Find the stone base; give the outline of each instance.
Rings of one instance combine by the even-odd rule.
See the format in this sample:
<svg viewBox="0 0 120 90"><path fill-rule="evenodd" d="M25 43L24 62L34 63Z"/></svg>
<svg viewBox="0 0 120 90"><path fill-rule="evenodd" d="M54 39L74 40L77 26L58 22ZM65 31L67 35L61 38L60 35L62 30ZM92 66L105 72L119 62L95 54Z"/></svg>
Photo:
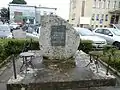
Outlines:
<svg viewBox="0 0 120 90"><path fill-rule="evenodd" d="M116 81L115 79L110 79L108 80L104 79L98 80L100 79L96 80L98 79L94 80L81 80L79 81L75 80L77 81L72 81L58 82L48 82L36 83L22 84L7 84L7 90L22 90L21 88L25 88L23 90L59 90L72 89L73 90L77 88L88 88L93 87L97 86L95 87L108 86L114 86Z"/></svg>
<svg viewBox="0 0 120 90"><path fill-rule="evenodd" d="M69 60L51 60L44 58L42 63L47 67L53 69L51 68L55 69L59 68L64 69L68 68L66 69L73 68L77 65L76 64L75 59L73 58L67 59Z"/></svg>
<svg viewBox="0 0 120 90"><path fill-rule="evenodd" d="M21 81L17 82L9 82L7 85L7 90L64 90L69 89L73 90L77 88L88 88L93 87L110 86L115 86L116 84L116 78L112 75L106 75L106 69L101 67L98 71L100 72L96 73L96 71L90 68L94 67L95 66L91 64L87 67L85 67L89 62L89 57L86 55L81 53L81 54L76 56L75 61L75 65L70 61L66 63L64 63L62 62L59 66L59 63L55 64L55 61L51 62L50 62L47 60L42 60L40 61L41 58L39 56L38 58L33 60L33 63L34 61L36 71L32 73L29 73L25 74L25 76ZM75 67L70 67L73 65ZM53 64L50 64L51 63ZM71 63L73 64L70 64Z"/></svg>

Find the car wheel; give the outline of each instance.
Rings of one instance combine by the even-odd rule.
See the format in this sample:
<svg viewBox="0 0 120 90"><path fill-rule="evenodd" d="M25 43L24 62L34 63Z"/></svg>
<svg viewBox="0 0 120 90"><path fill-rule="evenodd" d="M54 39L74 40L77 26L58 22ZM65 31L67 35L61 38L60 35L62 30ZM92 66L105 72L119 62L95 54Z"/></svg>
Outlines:
<svg viewBox="0 0 120 90"><path fill-rule="evenodd" d="M115 46L119 49L120 49L120 43L119 42L115 42L114 45Z"/></svg>

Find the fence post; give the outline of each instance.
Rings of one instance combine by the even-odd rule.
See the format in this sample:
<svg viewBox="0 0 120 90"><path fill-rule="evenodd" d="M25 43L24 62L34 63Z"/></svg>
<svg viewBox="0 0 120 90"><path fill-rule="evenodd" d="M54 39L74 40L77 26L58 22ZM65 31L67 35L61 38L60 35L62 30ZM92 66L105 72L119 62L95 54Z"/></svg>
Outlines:
<svg viewBox="0 0 120 90"><path fill-rule="evenodd" d="M17 79L16 71L16 67L15 62L14 53L12 56L13 66L14 78Z"/></svg>
<svg viewBox="0 0 120 90"><path fill-rule="evenodd" d="M108 75L109 68L111 59L111 55L109 55L108 64L107 68L106 75Z"/></svg>

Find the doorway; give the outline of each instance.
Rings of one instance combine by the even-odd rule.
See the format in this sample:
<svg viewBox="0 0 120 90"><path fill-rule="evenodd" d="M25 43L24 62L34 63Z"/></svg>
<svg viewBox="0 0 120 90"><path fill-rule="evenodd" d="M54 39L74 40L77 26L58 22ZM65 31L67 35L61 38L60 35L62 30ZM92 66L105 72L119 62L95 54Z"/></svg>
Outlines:
<svg viewBox="0 0 120 90"><path fill-rule="evenodd" d="M114 24L118 24L119 19L119 15L112 15L111 18L111 22L109 23Z"/></svg>

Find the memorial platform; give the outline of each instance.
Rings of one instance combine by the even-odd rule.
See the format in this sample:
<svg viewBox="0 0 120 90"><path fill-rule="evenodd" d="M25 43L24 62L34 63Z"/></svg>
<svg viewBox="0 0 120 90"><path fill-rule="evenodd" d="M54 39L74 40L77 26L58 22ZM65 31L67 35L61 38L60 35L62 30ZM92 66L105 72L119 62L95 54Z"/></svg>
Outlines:
<svg viewBox="0 0 120 90"><path fill-rule="evenodd" d="M76 88L88 88L93 87L110 86L115 86L116 84L116 78L112 75L109 73L110 74L106 75L106 68L104 68L100 63L100 66L98 70L98 74L96 71L94 62L93 64L92 62L88 67L84 67L89 63L89 56L81 51L77 51L74 57L76 66L74 67L70 67L69 64L64 64L60 65L63 67L58 67L58 65L56 64L51 64L50 66L46 66L46 65L42 63L43 59L43 58L39 52L34 55L36 55L34 59L33 58L33 63L35 67L34 69L29 69L26 74L24 71L20 73L17 75L18 77L19 78L15 79L11 77L9 81L8 82L7 86L7 90L62 90L69 89L73 90ZM21 63L22 65L22 62Z"/></svg>

